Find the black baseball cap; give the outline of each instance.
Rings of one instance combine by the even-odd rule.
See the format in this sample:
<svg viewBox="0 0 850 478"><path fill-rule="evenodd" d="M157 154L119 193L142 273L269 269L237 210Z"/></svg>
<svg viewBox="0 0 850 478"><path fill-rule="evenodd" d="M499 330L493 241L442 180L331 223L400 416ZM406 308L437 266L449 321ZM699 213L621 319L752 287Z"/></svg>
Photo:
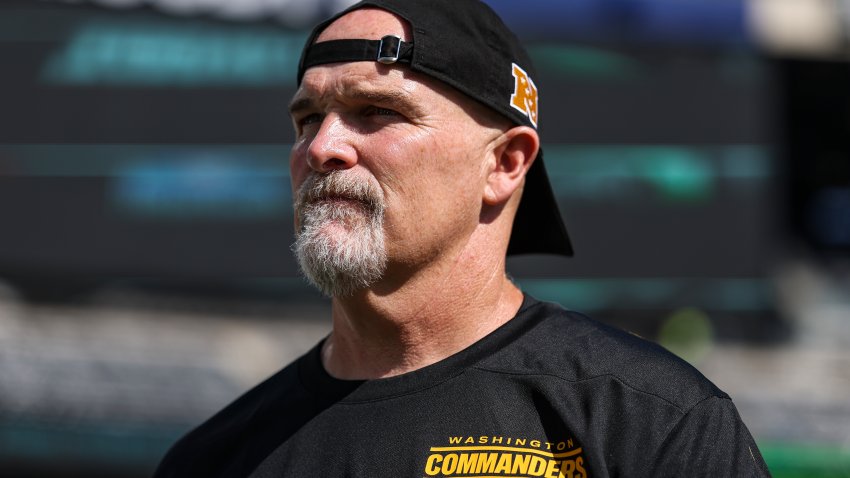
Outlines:
<svg viewBox="0 0 850 478"><path fill-rule="evenodd" d="M477 0L366 0L359 2L316 26L307 41L300 60L297 81L299 87L306 69L320 64L357 61L376 61L386 64L400 63L449 85L511 120L515 124L538 128L538 93L534 80L536 74L529 56L516 37L489 6ZM525 188L514 222L507 253L511 255L527 253L543 253L573 256L573 249L553 194L543 162L542 147L526 176ZM394 13L408 22L413 32L413 42L405 42L392 35L377 39L345 39L314 43L319 34L335 20L354 10L365 7L374 7Z"/></svg>

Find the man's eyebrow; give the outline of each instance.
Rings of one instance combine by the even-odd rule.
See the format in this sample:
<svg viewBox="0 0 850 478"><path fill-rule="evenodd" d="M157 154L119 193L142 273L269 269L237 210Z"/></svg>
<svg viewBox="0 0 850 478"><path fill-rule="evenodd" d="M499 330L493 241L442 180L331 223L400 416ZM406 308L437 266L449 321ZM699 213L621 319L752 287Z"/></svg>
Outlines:
<svg viewBox="0 0 850 478"><path fill-rule="evenodd" d="M410 94L402 90L377 90L356 88L352 88L344 92L342 96L351 100L376 104L399 109L404 113L417 115L421 113L421 109L413 100ZM311 97L297 97L292 100L289 106L290 115L294 115L301 111L308 110L314 108L316 103Z"/></svg>
<svg viewBox="0 0 850 478"><path fill-rule="evenodd" d="M355 100L372 103L396 107L412 111L418 111L417 107L408 93L401 90L380 90L354 89L348 92L346 96Z"/></svg>
<svg viewBox="0 0 850 478"><path fill-rule="evenodd" d="M314 103L310 98L304 98L306 97L299 98L295 97L289 105L289 112L291 116L301 111L311 109Z"/></svg>

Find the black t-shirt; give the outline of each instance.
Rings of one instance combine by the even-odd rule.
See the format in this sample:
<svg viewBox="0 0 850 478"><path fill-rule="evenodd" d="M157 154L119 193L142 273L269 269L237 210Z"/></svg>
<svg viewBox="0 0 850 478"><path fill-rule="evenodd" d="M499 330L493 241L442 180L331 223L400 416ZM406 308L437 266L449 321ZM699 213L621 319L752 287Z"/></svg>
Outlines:
<svg viewBox="0 0 850 478"><path fill-rule="evenodd" d="M161 462L155 478L220 477L628 477L758 477L770 476L757 448L729 397L685 362L656 345L559 307L527 296L516 317L472 346L431 366L391 378L366 381L342 381L329 376L320 363L320 345L250 391L179 441Z"/></svg>

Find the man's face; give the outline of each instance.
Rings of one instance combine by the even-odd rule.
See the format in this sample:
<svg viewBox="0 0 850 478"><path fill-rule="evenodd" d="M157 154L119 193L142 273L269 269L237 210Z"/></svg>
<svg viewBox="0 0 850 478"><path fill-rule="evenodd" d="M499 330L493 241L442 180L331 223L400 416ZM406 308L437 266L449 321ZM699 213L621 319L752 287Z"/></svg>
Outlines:
<svg viewBox="0 0 850 478"><path fill-rule="evenodd" d="M296 251L305 274L331 296L348 295L389 276L402 280L444 255L460 250L478 225L485 179L484 160L489 142L499 132L482 126L470 116L468 100L447 86L399 66L387 66L374 62L349 62L318 66L308 69L290 107L297 135L290 161L293 189L296 193ZM358 38L376 39L392 33L410 41L406 27L396 16L380 10L364 9L350 13L328 26L317 41ZM310 261L323 255L320 268L337 268L319 273L323 278L311 277L317 266ZM326 286L319 281L348 283L344 287ZM361 262L358 255L369 256Z"/></svg>

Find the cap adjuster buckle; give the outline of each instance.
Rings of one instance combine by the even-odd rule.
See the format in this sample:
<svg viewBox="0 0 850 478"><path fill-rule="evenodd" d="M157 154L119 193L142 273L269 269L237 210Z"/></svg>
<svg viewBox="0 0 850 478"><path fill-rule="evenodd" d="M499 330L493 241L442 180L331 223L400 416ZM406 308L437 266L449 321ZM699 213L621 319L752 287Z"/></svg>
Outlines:
<svg viewBox="0 0 850 478"><path fill-rule="evenodd" d="M392 64L398 61L400 55L401 43L401 38L394 35L385 35L380 41L378 49L377 62L384 64Z"/></svg>

